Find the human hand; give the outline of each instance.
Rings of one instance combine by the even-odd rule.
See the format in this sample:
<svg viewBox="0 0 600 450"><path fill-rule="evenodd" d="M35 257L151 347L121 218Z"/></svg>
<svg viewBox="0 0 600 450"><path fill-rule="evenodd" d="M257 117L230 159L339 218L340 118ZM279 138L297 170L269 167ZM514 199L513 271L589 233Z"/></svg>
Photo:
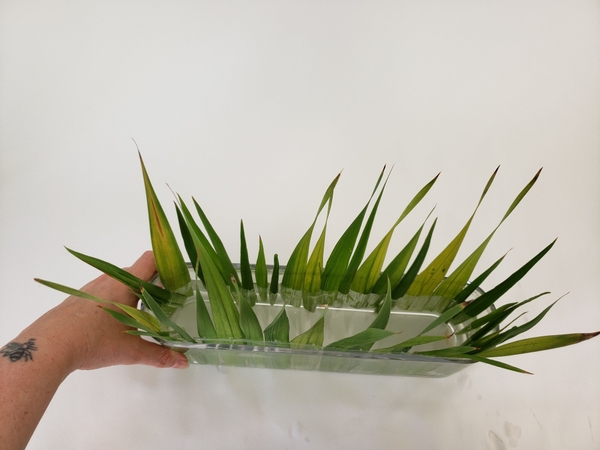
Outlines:
<svg viewBox="0 0 600 450"><path fill-rule="evenodd" d="M79 369L92 369L121 364L143 364L164 368L184 368L188 366L187 358L182 354L144 340L140 337L124 333L128 328L102 310L102 305L92 301L70 296L62 303L42 316L17 336L14 341L1 348L0 367L0 447L10 449L24 449L48 404L61 383L73 371ZM123 285L105 274L84 286L82 290L105 300L136 306L137 298ZM157 272L152 252L146 252L127 270L139 278L148 280Z"/></svg>
<svg viewBox="0 0 600 450"><path fill-rule="evenodd" d="M124 333L128 328L101 309L105 306L92 301L74 297L69 297L61 304L44 315L29 327L35 330L25 330L24 334L32 336L45 336L48 340L64 350L69 359L69 370L83 369L88 370L114 365L144 364L161 368L184 368L188 366L187 358L183 354L144 340L140 337ZM138 299L121 283L106 275L102 275L84 286L81 290L105 300L135 306ZM150 280L156 272L156 268L153 253L149 251L141 256L127 271L144 280Z"/></svg>

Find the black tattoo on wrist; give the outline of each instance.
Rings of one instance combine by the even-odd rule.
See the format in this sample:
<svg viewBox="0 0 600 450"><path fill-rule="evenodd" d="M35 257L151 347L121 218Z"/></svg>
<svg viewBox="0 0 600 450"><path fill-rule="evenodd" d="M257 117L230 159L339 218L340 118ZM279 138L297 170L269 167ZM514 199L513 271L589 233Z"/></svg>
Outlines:
<svg viewBox="0 0 600 450"><path fill-rule="evenodd" d="M35 343L36 338L30 338L26 343L20 344L22 343L12 342L8 343L0 352L2 355L2 357L8 357L11 362L15 362L24 359L24 363L28 361L33 360L32 352L37 350Z"/></svg>

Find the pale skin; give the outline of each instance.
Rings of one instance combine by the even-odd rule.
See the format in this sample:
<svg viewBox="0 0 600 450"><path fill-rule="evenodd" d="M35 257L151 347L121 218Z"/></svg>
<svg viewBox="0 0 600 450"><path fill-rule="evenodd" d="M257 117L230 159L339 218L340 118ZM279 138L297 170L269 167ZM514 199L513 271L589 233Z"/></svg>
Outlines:
<svg viewBox="0 0 600 450"><path fill-rule="evenodd" d="M24 330L8 344L0 348L0 447L9 450L24 449L57 389L67 376L76 370L89 370L115 365L143 364L161 368L185 368L189 365L185 355L146 341L139 337L124 333L128 328L103 311L98 303L80 298L69 297L59 305L45 314ZM138 300L124 285L104 275L85 285L81 290L107 300L135 306ZM127 270L141 279L148 280L155 274L156 268L152 252L146 252Z"/></svg>

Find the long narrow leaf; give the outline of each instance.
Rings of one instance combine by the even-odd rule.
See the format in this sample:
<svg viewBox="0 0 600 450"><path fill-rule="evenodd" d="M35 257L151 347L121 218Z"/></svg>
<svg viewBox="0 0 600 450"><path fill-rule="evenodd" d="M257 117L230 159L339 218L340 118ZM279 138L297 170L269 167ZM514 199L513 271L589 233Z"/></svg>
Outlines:
<svg viewBox="0 0 600 450"><path fill-rule="evenodd" d="M234 267L222 242L215 230L202 209L196 200L192 198L195 207L215 251L218 256L220 264L224 272L224 278L229 279L232 275L238 284L240 281L237 272Z"/></svg>
<svg viewBox="0 0 600 450"><path fill-rule="evenodd" d="M489 189L496 175L498 167L489 179L477 205L470 218L455 238L451 242L429 265L422 273L417 276L407 293L408 295L417 296L431 296L435 289L440 283L447 276L447 272L453 261L465 237L475 215L481 203Z"/></svg>
<svg viewBox="0 0 600 450"><path fill-rule="evenodd" d="M592 338L600 334L600 331L591 333L579 333L556 335L542 336L524 339L506 344L495 348L489 349L477 354L480 357L501 357L547 350L572 345Z"/></svg>
<svg viewBox="0 0 600 450"><path fill-rule="evenodd" d="M493 236L502 224L534 185L540 174L541 168L529 183L521 191L514 200L497 226L477 249L452 273L445 279L440 284L435 290L433 295L448 298L454 298L465 287L471 276L479 260Z"/></svg>
<svg viewBox="0 0 600 450"><path fill-rule="evenodd" d="M222 274L217 267L218 257L208 252L201 239L201 234L196 227L190 226L193 220L187 209L182 208L183 215L190 230L199 258L202 270L205 277L205 284L208 294L211 307L214 325L218 339L240 339L244 337L243 333L239 325L239 313L234 303L233 299Z"/></svg>
<svg viewBox="0 0 600 450"><path fill-rule="evenodd" d="M446 336L416 336L393 346L374 350L374 352L383 353L403 353L408 352L409 349L415 346L423 345L441 341L448 339Z"/></svg>
<svg viewBox="0 0 600 450"><path fill-rule="evenodd" d="M413 352L416 354L432 356L443 357L461 357L466 354L477 349L469 346L457 346L443 349L424 351Z"/></svg>
<svg viewBox="0 0 600 450"><path fill-rule="evenodd" d="M354 248L365 216L369 205L373 197L377 190L385 171L385 165L368 201L362 210L345 231L334 247L325 265L322 276L322 290L326 292L337 292L343 277L346 272Z"/></svg>
<svg viewBox="0 0 600 450"><path fill-rule="evenodd" d="M503 320L503 315L505 314L506 310L517 305L517 301L500 306L489 313L473 321L461 329L456 332L457 335L469 333L475 331L489 323L493 323L495 324Z"/></svg>
<svg viewBox="0 0 600 450"><path fill-rule="evenodd" d="M305 276L311 238L317 219L325 205L329 203L328 214L330 209L335 187L341 174L338 174L329 186L322 200L315 217L312 223L292 252L285 270L281 285L291 291L301 291L303 287ZM299 306L299 302L301 301L301 297L290 297L290 302L295 306Z"/></svg>
<svg viewBox="0 0 600 450"><path fill-rule="evenodd" d="M245 337L252 341L263 341L263 332L257 317L252 307L244 295L240 295L240 327Z"/></svg>
<svg viewBox="0 0 600 450"><path fill-rule="evenodd" d="M466 345L468 345L472 342L478 342L488 334L494 330L497 330L507 317L512 314L515 310L536 299L542 296L549 294L549 292L545 292L529 298L521 302L515 303L511 303L502 306L481 318L474 320L470 325L464 328L481 328L466 340ZM510 326L510 324L505 326L505 327Z"/></svg>
<svg viewBox="0 0 600 450"><path fill-rule="evenodd" d="M309 259L307 264L303 288L303 304L304 308L311 312L314 311L317 305L317 297L321 289L321 276L323 268L323 257L325 245L325 240L327 225L326 223Z"/></svg>
<svg viewBox="0 0 600 450"><path fill-rule="evenodd" d="M146 327L146 325L136 320L131 317L120 312L106 307L101 308L109 314L114 318L125 325L134 328L143 330L151 335L160 339L164 339L168 337L169 339L173 338L176 340L180 339L176 337L170 336L170 333L158 332L150 328ZM136 330L127 330L126 332L130 333Z"/></svg>
<svg viewBox="0 0 600 450"><path fill-rule="evenodd" d="M230 270L224 267L220 258L209 240L202 231L194 219L189 209L181 197L178 196L180 210L187 226L187 228L192 238L193 243L197 254L197 247L195 241L198 240L203 246L208 256L213 261L226 284L232 286L231 277L233 275ZM237 272L234 277L237 281ZM200 264L200 270L202 269Z"/></svg>
<svg viewBox="0 0 600 450"><path fill-rule="evenodd" d="M278 256L276 253L274 256L274 261L270 284L269 289L269 301L272 306L275 302L279 291L279 272L280 266Z"/></svg>
<svg viewBox="0 0 600 450"><path fill-rule="evenodd" d="M429 248L432 237L437 222L437 218L433 223L421 248L411 266L409 269L397 285L393 288L392 295L392 299L399 299L405 295L412 285L425 258Z"/></svg>
<svg viewBox="0 0 600 450"><path fill-rule="evenodd" d="M337 349L346 350L356 348L367 345L371 345L378 341L395 334L394 332L376 328L367 328L367 329L350 337L339 340L326 346L325 349Z"/></svg>
<svg viewBox="0 0 600 450"><path fill-rule="evenodd" d="M471 282L465 286L463 290L455 296L454 301L460 303L465 301L476 291L492 272L496 269L506 256L506 254L497 260L487 269Z"/></svg>
<svg viewBox="0 0 600 450"><path fill-rule="evenodd" d="M70 249L66 248L70 253L79 259L122 283L141 296L140 287L146 290L158 301L164 305L172 304L173 305L181 305L188 297L182 294L171 292L158 286L143 280L120 268L112 264L94 257L88 256Z"/></svg>
<svg viewBox="0 0 600 450"><path fill-rule="evenodd" d="M158 332L160 329L160 324L155 317L148 313L137 309L133 307L116 302L108 301L80 290L46 280L35 278L34 280L39 283L46 286L66 294L69 295L105 304L110 304L120 309L149 330Z"/></svg>
<svg viewBox="0 0 600 450"><path fill-rule="evenodd" d="M308 330L301 334L297 336L289 343L292 348L299 348L307 346L311 346L320 347L323 345L324 335L324 326L325 314L327 310L325 311L319 320Z"/></svg>
<svg viewBox="0 0 600 450"><path fill-rule="evenodd" d="M216 339L218 336L211 318L206 305L205 301L200 291L200 289L196 289L196 315L197 331L200 338L211 339Z"/></svg>
<svg viewBox="0 0 600 450"><path fill-rule="evenodd" d="M290 326L288 317L286 311L286 307L284 304L282 308L273 321L265 328L264 333L264 338L266 342L274 342L289 343L290 340L289 337Z"/></svg>
<svg viewBox="0 0 600 450"><path fill-rule="evenodd" d="M158 320L158 321L166 326L171 328L185 340L194 343L196 342L184 329L170 319L161 308L159 304L152 297L146 290L142 289L142 296L146 304L147 304Z"/></svg>
<svg viewBox="0 0 600 450"><path fill-rule="evenodd" d="M191 235L180 208L179 205L175 204L176 210L180 231L184 244L187 253L191 264L195 271L199 279L204 283L204 278L199 265L198 257Z"/></svg>
<svg viewBox="0 0 600 450"><path fill-rule="evenodd" d="M519 373L527 374L531 375L531 373L529 372L514 366L498 361L478 356L479 355L465 355L461 356L475 361L485 363L497 367L507 370L513 371Z"/></svg>
<svg viewBox="0 0 600 450"><path fill-rule="evenodd" d="M190 281L190 275L170 225L162 207L154 190L145 167L141 154L138 153L142 170L149 218L152 247L157 268L162 283L165 288L170 291L176 291L180 289L188 287ZM188 289L189 294L192 291Z"/></svg>
<svg viewBox="0 0 600 450"><path fill-rule="evenodd" d="M373 321L369 326L369 328L374 329L378 329L385 330L388 324L391 313L391 285L388 279L387 286L387 290L384 301L377 315ZM369 351L371 348L374 342L370 343L366 343L358 346L357 349L364 351Z"/></svg>
<svg viewBox="0 0 600 450"><path fill-rule="evenodd" d="M124 332L131 335L140 336L144 336L151 337L157 340L163 341L169 339L167 340L181 341L181 339L167 332L152 332L135 329L131 329Z"/></svg>
<svg viewBox="0 0 600 450"><path fill-rule="evenodd" d="M550 250L556 241L556 239L525 264L497 286L483 294L468 305L461 314L457 315L451 322L455 324L461 323L470 318L475 317L488 308L503 295L513 286L524 277L529 270Z"/></svg>
<svg viewBox="0 0 600 450"><path fill-rule="evenodd" d="M386 286L389 279L391 286L396 286L403 276L417 244L423 229L423 224L411 239L388 265L382 273L372 289L372 293L381 295L385 294Z"/></svg>
<svg viewBox="0 0 600 450"><path fill-rule="evenodd" d="M254 306L256 302L256 294L254 290L254 282L252 276L252 270L250 264L244 228L243 221L240 221L240 240L241 244L240 259L240 269L242 281L242 288L244 297L250 302L250 306ZM236 282L236 289L238 288Z"/></svg>
<svg viewBox="0 0 600 450"><path fill-rule="evenodd" d="M477 341L473 341L473 345L478 347L478 351L483 351L496 346L529 330L539 323L548 312L556 303L556 301L542 311L540 314L530 321L520 326L514 327L500 334L491 341L486 341L485 345L478 345Z"/></svg>
<svg viewBox="0 0 600 450"><path fill-rule="evenodd" d="M467 304L461 303L447 310L439 316L426 327L419 335L422 335L434 329L440 325L447 323L449 321L459 313L466 307Z"/></svg>
<svg viewBox="0 0 600 450"><path fill-rule="evenodd" d="M260 288L266 290L268 287L268 276L266 264L266 260L264 248L262 239L259 235L259 250L257 260L255 267L256 284Z"/></svg>
<svg viewBox="0 0 600 450"><path fill-rule="evenodd" d="M379 279L388 248L395 230L404 218L413 210L429 191L436 181L439 176L439 174L423 187L408 204L402 213L385 236L361 265L355 274L351 285L351 289L357 292L366 294L370 292L378 279Z"/></svg>
<svg viewBox="0 0 600 450"><path fill-rule="evenodd" d="M345 272L339 285L338 290L341 294L348 294L349 291L356 272L360 266L364 256L376 214L390 174L389 173L373 207L361 234L358 242Z"/></svg>

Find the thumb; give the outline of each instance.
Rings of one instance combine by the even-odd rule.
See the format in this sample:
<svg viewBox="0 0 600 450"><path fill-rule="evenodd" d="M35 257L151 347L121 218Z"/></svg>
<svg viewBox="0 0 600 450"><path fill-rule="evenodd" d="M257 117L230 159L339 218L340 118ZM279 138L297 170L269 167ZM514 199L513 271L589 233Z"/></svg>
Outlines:
<svg viewBox="0 0 600 450"><path fill-rule="evenodd" d="M139 340L140 348L138 353L137 351L138 359L137 363L152 366L159 368L170 368L183 369L188 367L189 363L187 357L182 353L141 339Z"/></svg>

